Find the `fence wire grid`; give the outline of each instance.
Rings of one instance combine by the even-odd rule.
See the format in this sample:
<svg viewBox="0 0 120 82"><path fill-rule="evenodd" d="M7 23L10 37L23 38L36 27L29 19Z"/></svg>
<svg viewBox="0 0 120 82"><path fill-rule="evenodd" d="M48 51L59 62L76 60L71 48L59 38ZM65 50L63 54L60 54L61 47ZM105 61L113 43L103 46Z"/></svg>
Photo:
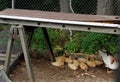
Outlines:
<svg viewBox="0 0 120 82"><path fill-rule="evenodd" d="M7 9L5 8L10 8L14 7L16 9L25 9L36 10L51 11L55 11L59 12L61 11L61 7L65 9L70 8L70 9L73 8L71 9L75 12L73 13L86 14L96 14L94 15L98 14L113 15L120 15L120 0L0 0L0 10Z"/></svg>

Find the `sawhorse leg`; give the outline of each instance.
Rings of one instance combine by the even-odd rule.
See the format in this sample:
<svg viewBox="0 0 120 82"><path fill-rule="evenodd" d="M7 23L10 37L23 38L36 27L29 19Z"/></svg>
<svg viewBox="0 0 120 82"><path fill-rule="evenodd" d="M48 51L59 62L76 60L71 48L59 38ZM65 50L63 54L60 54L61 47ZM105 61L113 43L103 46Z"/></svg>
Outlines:
<svg viewBox="0 0 120 82"><path fill-rule="evenodd" d="M29 55L27 42L25 36L25 34L23 26L12 26L12 28L18 28L18 30L20 38L21 43L24 56L26 64L29 77L30 81L31 82L35 82L35 80L32 68ZM10 41L9 39L10 43L9 41L8 44L6 55L7 55L5 63L5 72L7 73L9 66L10 56L10 52L12 45L13 40L12 42L13 36L11 39L9 36Z"/></svg>
<svg viewBox="0 0 120 82"><path fill-rule="evenodd" d="M10 30L10 34L8 40L7 48L6 51L6 55L5 66L4 70L8 76L9 65L10 65L11 52L13 44L14 39L13 36L13 27L11 27Z"/></svg>
<svg viewBox="0 0 120 82"><path fill-rule="evenodd" d="M24 55L25 60L28 72L29 78L30 78L30 82L35 82L34 75L33 77L33 72L30 60L28 49L27 41L25 37L25 34L23 26L19 26L18 29L20 37L22 48Z"/></svg>
<svg viewBox="0 0 120 82"><path fill-rule="evenodd" d="M51 54L49 54L50 58L52 62L55 61L55 57L53 51L50 41L47 30L46 28L42 27L43 34L48 48ZM28 40L28 44L29 42L28 47L29 47L31 43L32 35L34 34L34 30L38 27L30 26L25 26L25 30L28 31L26 32L30 34Z"/></svg>
<svg viewBox="0 0 120 82"><path fill-rule="evenodd" d="M55 61L55 57L53 51L50 41L48 34L47 29L42 27L42 29L46 42L51 53L50 56L50 58L52 62Z"/></svg>

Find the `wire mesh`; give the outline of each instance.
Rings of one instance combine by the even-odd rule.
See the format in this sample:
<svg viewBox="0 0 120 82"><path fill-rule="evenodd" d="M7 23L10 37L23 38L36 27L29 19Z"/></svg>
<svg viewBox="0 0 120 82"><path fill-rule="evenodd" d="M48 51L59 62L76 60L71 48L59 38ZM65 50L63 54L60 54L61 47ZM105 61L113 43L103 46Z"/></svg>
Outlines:
<svg viewBox="0 0 120 82"><path fill-rule="evenodd" d="M120 0L68 0L64 0L67 1L68 1L68 4L71 1L71 5L72 8L75 13L84 14L99 14L97 13L98 11L99 10L103 10L100 12L109 11L109 10L113 12L108 14L113 15L120 15L120 5L119 7L120 3ZM14 5L15 3L14 7L17 9L25 9L36 10L51 11L59 11L57 12L61 11L60 8L60 1L63 1L61 0L14 0ZM0 10L2 10L6 8L11 8L12 6L12 0L0 0ZM70 8L70 4L69 5ZM104 14L106 14L105 12ZM101 4L103 5L100 5Z"/></svg>
<svg viewBox="0 0 120 82"><path fill-rule="evenodd" d="M8 8L12 8L12 6L14 6L15 9L21 9L38 10L46 11L65 12L71 12L79 14L90 14L97 15L95 14L108 15L120 15L120 0L13 0L0 0L0 10L2 10ZM117 35L102 34L83 32L79 33L81 34L75 33L73 31L72 41L69 41L69 34L65 35L65 33L68 33L68 31L64 31L58 30L59 31L50 32L53 30L49 29L49 35L51 35L52 43L53 41L52 45L54 45L54 52L56 48L57 53L58 51L57 49L62 46L64 50L65 47L65 52L74 52L79 51L80 48L88 53L92 53L97 51L103 48L104 48L107 50L111 51L111 53L117 53L118 48L120 48L120 47L117 46L117 39L116 41ZM34 34L33 42L32 46L37 49L37 48L41 48L39 45L34 46L36 45L33 44L40 44L40 45L44 42L38 43L41 38L39 37L42 37L37 34L35 36ZM59 39L55 39L59 37L61 38ZM3 28L0 28L0 30L2 29L3 31ZM63 43L58 43L58 42L62 42ZM41 47L44 48L44 45ZM0 27L2 26L0 23ZM120 51L118 51L119 53L120 55ZM14 5L11 4L13 4L14 1ZM60 53L62 52L60 51L59 51ZM40 33L39 31L38 33Z"/></svg>
<svg viewBox="0 0 120 82"><path fill-rule="evenodd" d="M0 0L0 10L2 10L6 8L10 8L11 6L11 1L9 0Z"/></svg>

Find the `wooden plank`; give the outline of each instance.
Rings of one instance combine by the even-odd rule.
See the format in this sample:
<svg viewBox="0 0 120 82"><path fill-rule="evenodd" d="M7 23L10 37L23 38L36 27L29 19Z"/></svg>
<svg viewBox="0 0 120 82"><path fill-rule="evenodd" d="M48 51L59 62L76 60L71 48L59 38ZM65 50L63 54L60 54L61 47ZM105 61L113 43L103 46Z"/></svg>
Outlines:
<svg viewBox="0 0 120 82"><path fill-rule="evenodd" d="M17 16L21 17L19 16L23 17L38 18L53 19L63 20L76 21L93 21L91 22L95 21L93 22L100 21L104 22L107 21L105 22L109 21L107 22L112 21L119 21L120 23L120 19L119 16L109 16L95 15L80 14L67 13L57 12L42 11L38 10L32 10L18 9L6 9L2 11L1 10L0 15L13 16Z"/></svg>

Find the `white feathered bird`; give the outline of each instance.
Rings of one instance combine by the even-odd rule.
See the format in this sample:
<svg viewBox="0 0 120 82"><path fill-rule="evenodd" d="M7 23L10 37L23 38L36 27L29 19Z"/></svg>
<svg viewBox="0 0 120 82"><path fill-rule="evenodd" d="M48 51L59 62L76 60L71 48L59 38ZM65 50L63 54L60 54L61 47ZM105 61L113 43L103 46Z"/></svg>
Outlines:
<svg viewBox="0 0 120 82"><path fill-rule="evenodd" d="M118 60L112 56L105 52L99 50L99 53L102 57L104 64L105 62L105 67L110 68L108 69L114 70L118 69L119 63L118 65Z"/></svg>

